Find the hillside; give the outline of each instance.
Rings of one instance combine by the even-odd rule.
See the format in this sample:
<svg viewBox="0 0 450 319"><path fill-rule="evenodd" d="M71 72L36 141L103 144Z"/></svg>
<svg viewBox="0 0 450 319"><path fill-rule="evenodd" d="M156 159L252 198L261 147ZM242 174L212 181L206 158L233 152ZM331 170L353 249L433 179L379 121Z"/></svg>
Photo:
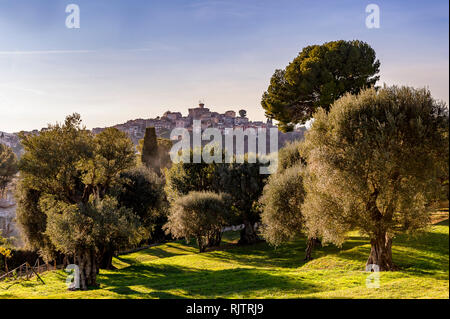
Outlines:
<svg viewBox="0 0 450 319"><path fill-rule="evenodd" d="M43 276L46 286L34 281L18 284L0 283L0 298L449 298L449 224L447 219L431 227L424 233L414 239L401 236L395 238L393 249L394 262L400 267L400 271L385 273L381 273L380 288L366 288L366 281L368 274L362 271L370 248L367 239L352 232L341 249L331 246L316 250L312 261L306 263L302 261L305 247L303 239L274 249L265 243L250 246L238 247L232 244L237 240L238 233L228 232L220 250L198 254L195 245L182 242L169 243L116 258L114 264L120 269L113 271L101 271L98 280L100 288L87 291L68 292L65 285L66 274L62 271L50 272Z"/></svg>
<svg viewBox="0 0 450 319"><path fill-rule="evenodd" d="M20 157L23 152L23 149L20 143L19 138L16 134L12 134L0 131L0 143L12 148L12 149L17 156Z"/></svg>

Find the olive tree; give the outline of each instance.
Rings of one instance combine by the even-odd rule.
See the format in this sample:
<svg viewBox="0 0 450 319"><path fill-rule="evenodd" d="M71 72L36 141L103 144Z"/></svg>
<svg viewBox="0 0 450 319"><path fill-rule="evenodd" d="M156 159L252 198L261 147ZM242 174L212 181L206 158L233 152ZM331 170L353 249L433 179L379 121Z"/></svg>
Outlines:
<svg viewBox="0 0 450 319"><path fill-rule="evenodd" d="M303 186L303 175L304 168L301 164L287 169L282 173L275 174L270 177L261 197L260 202L263 208L261 218L263 226L261 232L265 240L274 245L277 246L284 242L291 240L304 231L304 219L301 210L305 194Z"/></svg>
<svg viewBox="0 0 450 319"><path fill-rule="evenodd" d="M270 176L264 189L260 201L262 209L261 218L263 226L261 232L264 239L272 245L277 246L300 236L306 234L305 221L301 208L306 194L304 188L303 181L305 177L306 169L306 163L304 159L301 155L302 141L294 141L288 143L278 151L278 168L276 173ZM307 241L307 245L304 260L310 260L312 257L312 249L321 242L316 236L310 236Z"/></svg>
<svg viewBox="0 0 450 319"><path fill-rule="evenodd" d="M141 221L142 225L148 232L148 237L144 239L147 243L164 239L164 232L162 229L163 224L167 221L167 214L168 204L164 190L164 179L150 169L142 165L141 166L125 171L120 174L120 184L117 191L117 197L120 205L130 208L137 214Z"/></svg>
<svg viewBox="0 0 450 319"><path fill-rule="evenodd" d="M281 173L285 170L298 164L302 164L305 165L306 163L304 158L301 154L301 150L302 140L295 140L293 141L288 141L278 152L278 162L277 173Z"/></svg>
<svg viewBox="0 0 450 319"><path fill-rule="evenodd" d="M232 208L234 215L233 221L240 224L244 224L244 228L241 230L239 244L251 244L260 240L254 225L260 221L260 209L258 202L263 190L268 175L260 174L260 167L265 165L257 159L254 163L250 162L248 154L245 154L242 160L238 161L236 159L231 163L218 166L217 173L217 179L219 183L219 189L229 194L232 199Z"/></svg>
<svg viewBox="0 0 450 319"><path fill-rule="evenodd" d="M190 150L190 162L184 162L174 163L170 168L165 170L166 183L164 187L168 201L172 204L179 198L188 194L193 191L199 192L204 191L215 192L217 193L221 191L220 185L220 181L218 177L218 169L225 164L211 163L207 163L202 160L198 163L193 163L193 159L198 153L202 154L203 148ZM219 245L221 240L221 230L217 230L216 236L210 236L210 239L207 244L210 247Z"/></svg>
<svg viewBox="0 0 450 319"><path fill-rule="evenodd" d="M28 178L19 178L16 189L16 201L17 205L16 210L16 220L21 232L25 244L28 249L38 251L40 255L45 261L49 262L57 257L57 250L48 236L45 232L47 223L47 216L45 212L40 209L39 204L40 199L43 193L38 189L33 188Z"/></svg>
<svg viewBox="0 0 450 319"><path fill-rule="evenodd" d="M25 151L19 163L20 173L20 180L18 188L18 221L28 240L33 246L51 254L55 250L74 257L80 268L82 290L96 285L96 277L101 259L105 252L123 247L140 240L144 232L138 217L130 208L120 206L114 195L114 190L120 182L120 173L129 169L135 165L134 145L123 132L110 128L95 136L81 126L81 120L78 114L67 117L64 123L53 125L35 135L21 134L21 142Z"/></svg>
<svg viewBox="0 0 450 319"><path fill-rule="evenodd" d="M257 160L250 164L247 153L238 162L234 155L232 163L205 163L203 160L199 163L185 163L181 162L172 165L170 169L166 171L166 184L165 188L168 199L172 202L177 198L187 194L191 191L201 191L224 192L230 195L232 202L231 208L233 218L229 222L234 223L244 224L243 230L241 231L239 244L248 244L253 243L259 240L254 224L260 220L260 210L258 206L258 200L262 193L267 175L260 174L260 167L264 164ZM190 151L191 160L196 152L202 152L203 149ZM217 246L219 242L210 241L210 245ZM217 238L220 239L220 234L217 234Z"/></svg>
<svg viewBox="0 0 450 319"><path fill-rule="evenodd" d="M40 201L40 206L47 216L47 222L45 234L50 238L56 249L64 254L73 256L80 270L80 289L85 290L91 286L96 286L96 276L99 270L105 248L119 248L138 243L145 233L137 216L131 209L119 206L116 198L106 196L101 199L92 197L86 202L71 204L56 200L54 196L45 196Z"/></svg>
<svg viewBox="0 0 450 319"><path fill-rule="evenodd" d="M190 158L189 162L184 162L182 161L175 163L169 168L165 170L166 183L164 188L168 199L171 202L182 196L187 194L192 191L219 191L219 184L217 178L217 171L220 164L214 163L206 163L203 159L198 163L193 162L193 157L197 152L202 153L202 150L194 150L190 149Z"/></svg>
<svg viewBox="0 0 450 319"><path fill-rule="evenodd" d="M193 191L185 195L177 198L172 204L165 229L177 238L194 238L197 240L199 251L204 252L206 248L212 246L208 243L211 241L218 242L216 236L221 235L222 227L227 224L229 211L229 201L224 194L219 194L211 192L201 192Z"/></svg>
<svg viewBox="0 0 450 319"><path fill-rule="evenodd" d="M304 182L306 195L302 209L309 234L319 233L324 242L339 244L343 242L347 231L355 229L370 237L371 249L367 262L368 265L378 265L381 271L391 270L395 268L392 259L392 241L398 232L414 232L424 228L429 223L430 212L427 206L440 190L440 179L444 175L448 176L448 110L443 103L435 101L428 90L394 86L381 88L378 92L373 89L367 89L356 95L347 95L335 102L327 114L326 109L320 109L314 116L312 127L306 135L304 152L307 163L307 177Z"/></svg>

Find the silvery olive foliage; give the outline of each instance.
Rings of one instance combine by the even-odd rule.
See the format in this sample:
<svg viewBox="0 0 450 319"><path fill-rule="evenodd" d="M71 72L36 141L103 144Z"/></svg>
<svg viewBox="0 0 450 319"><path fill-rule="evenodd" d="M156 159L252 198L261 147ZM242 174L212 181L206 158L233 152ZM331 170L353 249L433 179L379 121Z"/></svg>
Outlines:
<svg viewBox="0 0 450 319"><path fill-rule="evenodd" d="M356 229L370 237L375 258L390 259L392 238L399 232L413 232L424 228L429 222L430 213L428 207L431 201L437 198L440 192L442 178L448 179L448 110L444 104L434 100L428 90L393 86L380 89L367 89L356 95L346 95L334 103L328 113L323 108L315 113L313 123L302 146L302 151L308 164L304 183L307 194L302 209L309 233L319 233L324 242L342 244L347 231ZM392 269L392 260L380 261L382 270Z"/></svg>
<svg viewBox="0 0 450 319"><path fill-rule="evenodd" d="M293 239L304 231L304 220L301 209L305 195L303 184L305 166L301 164L297 164L284 170L283 172L272 175L264 188L260 203L263 209L261 216L261 220L263 225L261 233L265 240L271 244L277 246L282 243Z"/></svg>
<svg viewBox="0 0 450 319"><path fill-rule="evenodd" d="M222 227L226 225L228 221L228 216L230 211L228 195L222 194L206 191L192 191L185 195L177 198L172 204L165 229L169 232L176 238L196 239L199 247L200 252L205 251L206 247L210 246L209 242L215 239L214 237L221 234Z"/></svg>

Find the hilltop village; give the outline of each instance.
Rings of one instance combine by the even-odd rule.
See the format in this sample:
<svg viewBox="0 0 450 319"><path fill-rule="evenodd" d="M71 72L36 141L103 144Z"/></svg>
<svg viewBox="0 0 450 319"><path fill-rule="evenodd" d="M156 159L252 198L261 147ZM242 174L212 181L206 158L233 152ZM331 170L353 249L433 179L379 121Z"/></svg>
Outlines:
<svg viewBox="0 0 450 319"><path fill-rule="evenodd" d="M125 123L112 126L122 131L127 133L134 144L138 144L138 141L144 137L146 127L155 127L156 133L158 137L166 138L170 138L170 133L173 128L185 128L191 131L194 120L201 120L202 130L210 127L219 129L223 133L226 128L241 128L244 130L248 128L269 128L276 127L269 118L266 122L260 121L250 121L246 115L246 111L242 109L237 112L233 110L229 110L222 114L211 110L210 108L205 107L205 104L200 102L198 107L194 108L189 108L187 116L183 116L181 112L175 112L167 111L160 117L148 119L140 119L130 120ZM301 139L306 129L305 127L298 127L293 132L285 133L279 132L279 147L282 147L286 141L291 140ZM92 131L95 135L101 132L106 128L94 128Z"/></svg>
<svg viewBox="0 0 450 319"><path fill-rule="evenodd" d="M241 128L244 130L248 128L271 128L276 127L269 118L266 122L260 121L250 121L246 115L246 111L242 109L237 112L230 110L222 114L213 111L206 107L204 103L199 103L199 106L195 108L189 108L187 116L183 116L181 112L175 112L167 111L161 116L155 118L130 120L125 123L114 125L115 128L126 133L136 146L139 144L139 140L144 138L145 130L148 127L154 127L158 137L163 138L170 138L170 133L173 128L185 128L192 132L193 120L201 120L202 130L211 127L219 129L223 133L226 128ZM10 189L0 201L0 227L4 232L17 237L20 237L14 221L15 216L16 204L11 190L14 186L10 185ZM0 143L4 144L12 148L15 153L19 157L24 153L17 133L8 133L0 131ZM278 132L278 148L281 148L287 141L291 141L303 138L306 128L302 126L293 131L286 133ZM93 134L98 134L106 128L92 128ZM39 134L40 130L36 129L25 133L30 134ZM20 239L15 243L21 245ZM48 128L42 128L42 132Z"/></svg>

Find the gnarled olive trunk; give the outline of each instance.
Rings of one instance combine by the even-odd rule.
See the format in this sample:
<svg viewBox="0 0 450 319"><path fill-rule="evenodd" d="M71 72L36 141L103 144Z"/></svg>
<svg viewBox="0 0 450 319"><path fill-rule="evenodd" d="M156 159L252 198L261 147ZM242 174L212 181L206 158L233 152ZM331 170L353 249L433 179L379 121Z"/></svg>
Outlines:
<svg viewBox="0 0 450 319"><path fill-rule="evenodd" d="M379 192L376 188L371 195L367 205L367 209L371 214L372 219L375 225L375 230L371 236L371 249L369 257L366 264L366 268L375 271L390 271L395 269L392 261L392 238L390 237L386 226L392 221L393 211L393 207L389 207L383 215L377 205L377 199ZM373 264L376 265L378 269L374 268Z"/></svg>
<svg viewBox="0 0 450 319"><path fill-rule="evenodd" d="M251 244L255 243L259 241L259 238L256 231L254 226L255 225L250 222L246 221L244 223L244 228L241 230L240 235L240 239L238 243L241 244Z"/></svg>
<svg viewBox="0 0 450 319"><path fill-rule="evenodd" d="M218 229L211 230L205 235L200 235L196 238L200 253L205 252L207 248L212 247L216 247L220 245L222 234L221 228L216 228Z"/></svg>
<svg viewBox="0 0 450 319"><path fill-rule="evenodd" d="M90 287L97 287L96 278L98 271L98 266L96 253L91 250L86 250L77 253L75 258L77 264L79 268L80 284L80 290L86 290Z"/></svg>
<svg viewBox="0 0 450 319"><path fill-rule="evenodd" d="M102 269L113 270L117 268L112 265L112 260L114 256L114 251L110 250L105 250L101 256L100 259L99 264L99 268Z"/></svg>
<svg viewBox="0 0 450 319"><path fill-rule="evenodd" d="M207 247L207 242L204 237L205 236L197 236L197 242L199 250L200 253L205 252Z"/></svg>
<svg viewBox="0 0 450 319"><path fill-rule="evenodd" d="M394 270L394 266L392 260L392 240L386 232L379 232L375 237L371 239L371 249L369 257L366 264L366 268L370 268L371 270L375 270L372 265L376 265L379 267L379 271L389 271Z"/></svg>
<svg viewBox="0 0 450 319"><path fill-rule="evenodd" d="M222 232L220 228L211 232L208 236L206 246L209 247L218 247L220 244L222 236Z"/></svg>
<svg viewBox="0 0 450 319"><path fill-rule="evenodd" d="M312 252L314 248L314 247L322 245L321 244L321 240L315 237L310 237L312 238L308 238L307 245L305 253L306 253L305 256L304 260L307 261L312 260Z"/></svg>

